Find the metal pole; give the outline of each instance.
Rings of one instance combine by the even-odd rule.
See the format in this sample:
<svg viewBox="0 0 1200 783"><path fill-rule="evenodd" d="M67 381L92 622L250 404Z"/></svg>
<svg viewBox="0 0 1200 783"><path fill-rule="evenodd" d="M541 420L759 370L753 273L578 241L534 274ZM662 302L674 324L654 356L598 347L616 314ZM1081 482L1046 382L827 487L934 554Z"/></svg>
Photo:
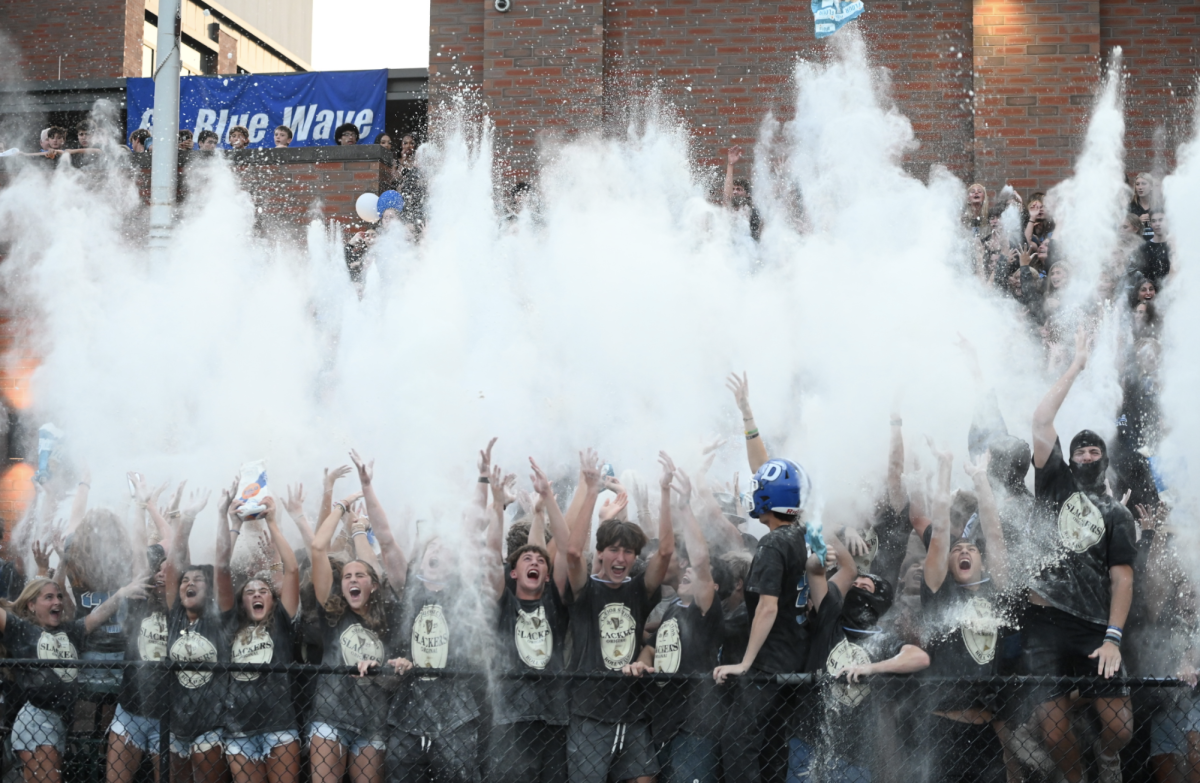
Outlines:
<svg viewBox="0 0 1200 783"><path fill-rule="evenodd" d="M159 5L157 45L154 79L155 91L153 121L153 137L150 200L149 247L159 251L165 249L169 242L177 191L180 84L181 59L180 52L181 0L160 0Z"/></svg>

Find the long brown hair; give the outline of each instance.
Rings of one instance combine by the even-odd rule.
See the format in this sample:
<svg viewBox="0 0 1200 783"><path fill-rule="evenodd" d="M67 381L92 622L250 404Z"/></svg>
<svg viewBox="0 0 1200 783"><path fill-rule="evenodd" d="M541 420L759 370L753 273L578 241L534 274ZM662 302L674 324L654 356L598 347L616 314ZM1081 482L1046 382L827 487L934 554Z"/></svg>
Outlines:
<svg viewBox="0 0 1200 783"><path fill-rule="evenodd" d="M72 533L68 546L68 562L72 583L79 588L101 592L115 592L132 580L134 552L121 520L111 511L100 507L88 511L78 528Z"/></svg>
<svg viewBox="0 0 1200 783"><path fill-rule="evenodd" d="M360 560L349 560L336 573L336 583L324 605L328 623L335 627L349 608L342 594L341 584L344 568L352 563L360 563L365 568L375 589L370 592L364 614L360 615L363 625L372 630L387 630L387 615L385 608L384 586L378 574L370 564Z"/></svg>

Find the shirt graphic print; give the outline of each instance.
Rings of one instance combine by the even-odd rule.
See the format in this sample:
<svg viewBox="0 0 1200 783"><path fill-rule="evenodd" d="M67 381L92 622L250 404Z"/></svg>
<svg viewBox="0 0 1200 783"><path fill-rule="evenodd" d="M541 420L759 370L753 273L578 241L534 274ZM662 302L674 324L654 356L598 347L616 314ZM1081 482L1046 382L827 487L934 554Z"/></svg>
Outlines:
<svg viewBox="0 0 1200 783"><path fill-rule="evenodd" d="M343 663L349 666L357 666L360 661L367 660L382 664L384 660L384 647L380 639L375 633L358 623L354 623L346 628L339 637L339 642Z"/></svg>
<svg viewBox="0 0 1200 783"><path fill-rule="evenodd" d="M266 664L272 662L274 654L274 642L266 627L261 625L254 625L237 634L232 645L232 662L250 664ZM234 672L233 677L237 680L243 682L253 681L259 678L259 672Z"/></svg>
<svg viewBox="0 0 1200 783"><path fill-rule="evenodd" d="M1075 492L1064 502L1059 512L1058 523L1060 539L1064 546L1075 553L1083 553L1100 541L1105 532L1105 524L1103 515L1099 508L1083 492Z"/></svg>
<svg viewBox="0 0 1200 783"><path fill-rule="evenodd" d="M540 605L532 612L528 612L523 609L518 610L515 618L514 639L517 651L522 662L531 668L539 670L545 669L552 655L554 642L553 632L547 620L544 607Z"/></svg>
<svg viewBox="0 0 1200 783"><path fill-rule="evenodd" d="M39 659L66 659L70 660L78 658L76 649L65 632L51 633L43 630L39 638L37 646L37 654ZM78 668L56 668L52 670L63 682L74 682L78 675Z"/></svg>
<svg viewBox="0 0 1200 783"><path fill-rule="evenodd" d="M210 640L200 633L190 630L184 630L176 641L171 645L170 652L171 658L176 661L213 663L217 661L218 654L216 648ZM180 684L189 689L194 689L204 686L212 680L213 675L212 671L179 671L176 675Z"/></svg>
<svg viewBox="0 0 1200 783"><path fill-rule="evenodd" d="M167 655L168 639L168 630L167 619L164 613L159 610L143 618L138 628L137 643L140 658L145 661L160 661L165 659Z"/></svg>
<svg viewBox="0 0 1200 783"><path fill-rule="evenodd" d="M673 617L662 623L658 631L655 648L654 667L656 672L667 673L678 673L682 655L681 634L678 620Z"/></svg>
<svg viewBox="0 0 1200 783"><path fill-rule="evenodd" d="M598 617L601 653L605 666L611 670L618 670L632 661L636 645L636 623L631 611L624 603L612 603L605 606L600 612Z"/></svg>
<svg viewBox="0 0 1200 783"><path fill-rule="evenodd" d="M411 635L411 648L415 667L439 669L446 666L449 648L449 628L441 606L437 604L426 604L419 612L413 623Z"/></svg>

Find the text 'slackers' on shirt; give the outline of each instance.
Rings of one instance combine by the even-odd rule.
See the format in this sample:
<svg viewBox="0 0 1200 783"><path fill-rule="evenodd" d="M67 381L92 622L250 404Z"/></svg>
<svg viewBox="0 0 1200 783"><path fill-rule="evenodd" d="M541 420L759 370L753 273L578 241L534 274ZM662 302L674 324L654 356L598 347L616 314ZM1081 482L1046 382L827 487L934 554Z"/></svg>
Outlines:
<svg viewBox="0 0 1200 783"><path fill-rule="evenodd" d="M171 684L170 697L171 731L187 742L197 736L222 727L226 709L225 698L229 675L200 670L187 671L178 671ZM181 602L177 602L172 609L168 622L169 634L168 654L172 661L205 663L229 662L229 644L226 632L227 624L221 614L211 608L194 621L189 620Z"/></svg>
<svg viewBox="0 0 1200 783"><path fill-rule="evenodd" d="M318 607L314 630L320 633L322 652L321 664L333 666L357 666L362 660L373 661L382 665L395 655L397 646L391 641L399 626L399 606L385 601L379 625L345 607L339 615L330 615L322 605ZM309 720L327 723L341 729L368 736L380 735L384 728L390 694L383 686L384 677L350 677L332 674L319 675Z"/></svg>
<svg viewBox="0 0 1200 783"><path fill-rule="evenodd" d="M85 631L83 618L51 629L42 627L18 617L9 610L2 639L10 657L50 660L66 659L74 660L79 658L78 651L82 647ZM78 669L71 667L36 669L23 673L16 681L19 694L40 709L61 713L71 706L78 694Z"/></svg>
<svg viewBox="0 0 1200 783"><path fill-rule="evenodd" d="M637 657L647 617L660 600L661 590L656 590L654 596L647 596L644 573L618 584L608 584L593 576L589 578L577 595L568 589L567 602L569 609L572 649L571 670L583 672L617 671ZM616 686L610 682L585 680L577 684L571 706L574 714L600 721L616 723L629 720L633 713L632 687L623 683Z"/></svg>
<svg viewBox="0 0 1200 783"><path fill-rule="evenodd" d="M506 579L506 586L500 597L497 620L497 636L502 646L496 665L506 672L537 671L550 675L562 673L565 668L563 645L567 632L568 614L554 581L545 584L541 597L535 600L522 600L515 595L515 582ZM494 719L499 725L525 721L542 721L555 725L566 725L568 718L566 683L559 678L549 677L534 679L502 678L498 680L499 693L493 703Z"/></svg>
<svg viewBox="0 0 1200 783"><path fill-rule="evenodd" d="M1101 495L1082 490L1065 459L1058 440L1043 468L1035 468L1035 493L1038 501L1048 513L1042 523L1043 527L1054 526L1041 532L1041 539L1052 538L1047 543L1054 547L1055 555L1050 564L1033 580L1032 589L1052 606L1095 624L1107 625L1111 598L1110 566L1132 565L1136 557L1136 527L1131 513L1108 493Z"/></svg>
<svg viewBox="0 0 1200 783"><path fill-rule="evenodd" d="M291 684L287 673L233 672L229 687L224 726L227 735L240 737L296 729L298 724L291 694ZM231 659L233 663L287 665L293 662L294 621L280 602L276 601L272 613L260 624L247 623L243 628L238 628L238 612L236 608L225 614L231 640Z"/></svg>

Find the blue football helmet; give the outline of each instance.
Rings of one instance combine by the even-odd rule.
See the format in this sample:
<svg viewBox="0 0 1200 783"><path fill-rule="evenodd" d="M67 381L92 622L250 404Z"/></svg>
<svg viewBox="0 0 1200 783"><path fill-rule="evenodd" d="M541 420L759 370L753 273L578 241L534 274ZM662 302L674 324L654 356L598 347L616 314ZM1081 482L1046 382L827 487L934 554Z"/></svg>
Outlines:
<svg viewBox="0 0 1200 783"><path fill-rule="evenodd" d="M760 518L762 513L767 511L792 515L799 514L806 504L811 493L811 482L803 468L796 463L783 459L771 459L762 465L756 473L752 481L750 517Z"/></svg>

